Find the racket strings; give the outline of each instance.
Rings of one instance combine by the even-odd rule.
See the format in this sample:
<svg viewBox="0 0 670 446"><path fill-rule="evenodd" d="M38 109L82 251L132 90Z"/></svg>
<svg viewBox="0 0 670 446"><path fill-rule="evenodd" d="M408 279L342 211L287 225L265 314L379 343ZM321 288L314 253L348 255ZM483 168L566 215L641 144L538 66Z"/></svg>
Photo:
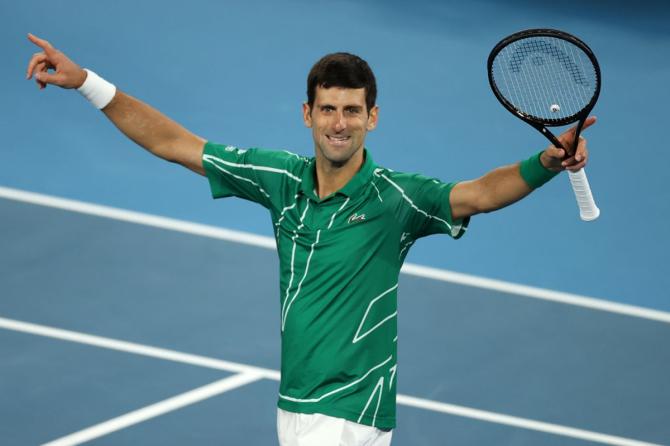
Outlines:
<svg viewBox="0 0 670 446"><path fill-rule="evenodd" d="M541 53L554 58L562 65L572 78L575 83L588 87L588 83L582 71L574 61L574 55L571 57L562 49L551 43L545 40L535 39L523 41L516 49L510 59L509 66L510 70L517 73L521 71L524 62L529 58L534 65L542 65L544 60L536 55L531 57L534 53Z"/></svg>
<svg viewBox="0 0 670 446"><path fill-rule="evenodd" d="M492 73L495 85L501 95L517 110L532 117L548 122L568 119L576 115L588 105L596 92L598 79L595 67L584 51L575 45L563 39L544 36L537 36L518 40L502 48L495 57L492 66Z"/></svg>

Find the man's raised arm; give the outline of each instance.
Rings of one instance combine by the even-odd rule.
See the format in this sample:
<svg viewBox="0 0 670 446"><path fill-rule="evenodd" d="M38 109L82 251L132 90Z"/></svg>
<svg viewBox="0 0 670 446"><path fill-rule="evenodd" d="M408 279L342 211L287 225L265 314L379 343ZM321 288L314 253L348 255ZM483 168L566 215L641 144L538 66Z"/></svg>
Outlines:
<svg viewBox="0 0 670 446"><path fill-rule="evenodd" d="M191 132L150 106L116 89L111 100L101 109L117 128L129 138L153 154L168 161L180 164L202 175L205 173L201 161L205 140ZM39 88L43 89L50 84L69 89L82 87L88 78L90 84L94 80L89 73L73 62L64 54L56 49L47 41L30 34L28 39L43 50L33 55L28 65L26 78L30 79L34 75ZM47 71L51 69L56 71L52 73Z"/></svg>
<svg viewBox="0 0 670 446"><path fill-rule="evenodd" d="M586 139L580 138L574 155L566 157L565 151L552 145L542 152L521 163L502 167L493 170L478 179L459 183L452 189L449 199L453 218L458 219L485 212L495 211L522 199L562 170L578 171L586 165L588 158ZM575 136L575 126L557 137L564 147L572 147ZM596 122L596 118L592 116L585 121L583 129L587 129Z"/></svg>

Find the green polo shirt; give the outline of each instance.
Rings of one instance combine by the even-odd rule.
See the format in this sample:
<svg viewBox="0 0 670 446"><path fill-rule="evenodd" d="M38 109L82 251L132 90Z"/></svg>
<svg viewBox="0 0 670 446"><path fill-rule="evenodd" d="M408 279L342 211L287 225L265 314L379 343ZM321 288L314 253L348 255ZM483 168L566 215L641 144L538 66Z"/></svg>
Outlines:
<svg viewBox="0 0 670 446"><path fill-rule="evenodd" d="M278 406L284 410L302 413L321 413L384 429L395 428L395 408L397 361L397 294L399 271L409 249L418 238L435 233L446 233L457 239L464 233L469 219L452 221L448 195L455 183L446 183L420 175L399 173L375 165L367 150L362 168L341 190L323 199L315 194L315 160L284 151L248 150L208 142L205 146L203 162L214 198L235 196L259 203L269 210L272 218L280 264L280 326L282 342L281 375Z"/></svg>

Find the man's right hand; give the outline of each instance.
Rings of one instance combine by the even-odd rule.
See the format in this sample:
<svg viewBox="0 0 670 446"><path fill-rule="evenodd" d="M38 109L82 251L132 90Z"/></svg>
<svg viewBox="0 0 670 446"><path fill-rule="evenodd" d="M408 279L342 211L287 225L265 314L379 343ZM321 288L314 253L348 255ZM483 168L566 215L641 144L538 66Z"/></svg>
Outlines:
<svg viewBox="0 0 670 446"><path fill-rule="evenodd" d="M66 89L79 88L84 82L87 75L86 71L72 61L64 54L53 47L49 42L31 34L28 34L28 39L44 51L35 53L29 62L26 74L26 79L31 79L34 75L37 83L40 89L44 89L49 84L56 85ZM47 70L55 70L55 73L51 73Z"/></svg>

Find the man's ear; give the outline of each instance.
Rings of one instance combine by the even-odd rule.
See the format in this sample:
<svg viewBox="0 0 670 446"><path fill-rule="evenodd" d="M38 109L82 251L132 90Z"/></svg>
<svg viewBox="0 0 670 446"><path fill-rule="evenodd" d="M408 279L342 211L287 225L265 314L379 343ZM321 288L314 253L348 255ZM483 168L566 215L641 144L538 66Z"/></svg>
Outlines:
<svg viewBox="0 0 670 446"><path fill-rule="evenodd" d="M304 123L306 127L311 128L312 126L311 108L308 103L304 102L302 106L303 116Z"/></svg>
<svg viewBox="0 0 670 446"><path fill-rule="evenodd" d="M367 126L366 126L368 131L374 130L377 127L378 119L379 108L376 104L370 111L369 116L368 114Z"/></svg>

